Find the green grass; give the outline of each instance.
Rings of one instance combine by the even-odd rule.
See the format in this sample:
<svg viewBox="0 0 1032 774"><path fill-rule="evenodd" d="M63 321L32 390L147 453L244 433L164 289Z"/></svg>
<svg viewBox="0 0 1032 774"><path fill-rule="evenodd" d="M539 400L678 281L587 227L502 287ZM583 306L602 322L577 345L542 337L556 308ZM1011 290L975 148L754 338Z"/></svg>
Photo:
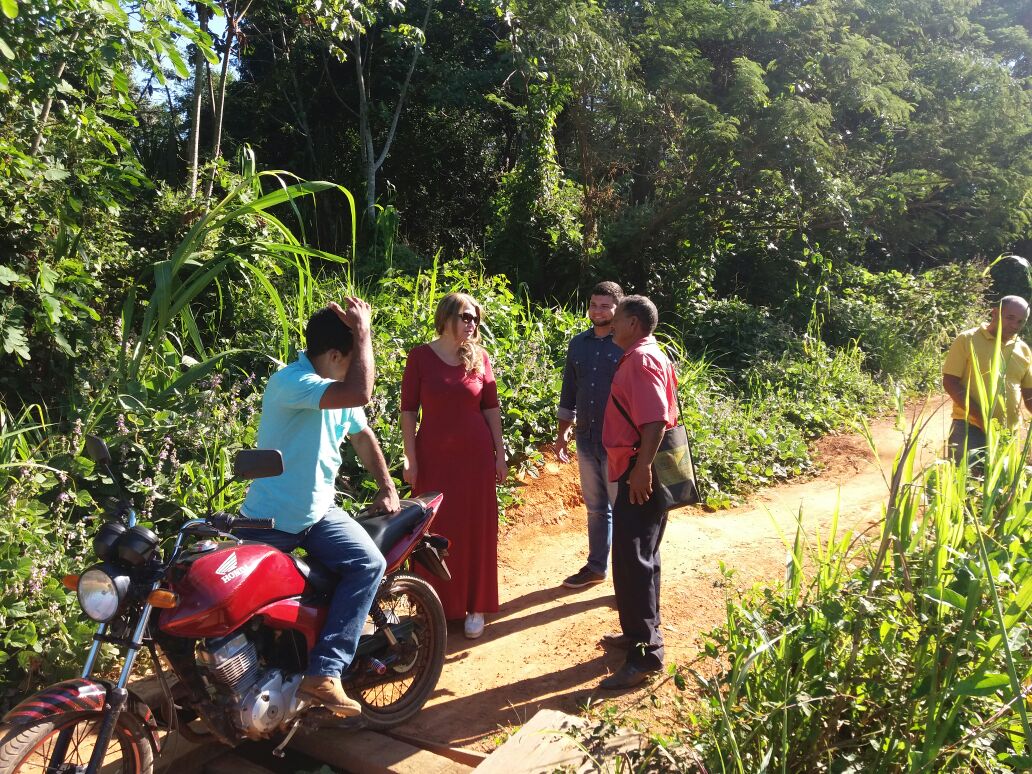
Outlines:
<svg viewBox="0 0 1032 774"><path fill-rule="evenodd" d="M716 677L697 676L705 699L696 743L712 771L1022 771L1031 764L1026 698L1032 675L1032 650L1027 639L1032 589L1032 518L1027 504L1032 498L1032 478L1026 465L1030 439L991 429L983 479L977 479L946 461L916 471L913 457L922 428L914 428L897 460L879 540L872 543L839 528L835 513L828 534L807 540L800 526L790 546L787 581L776 588L757 588L742 599L728 599L726 624L710 634L705 648L719 669Z"/></svg>

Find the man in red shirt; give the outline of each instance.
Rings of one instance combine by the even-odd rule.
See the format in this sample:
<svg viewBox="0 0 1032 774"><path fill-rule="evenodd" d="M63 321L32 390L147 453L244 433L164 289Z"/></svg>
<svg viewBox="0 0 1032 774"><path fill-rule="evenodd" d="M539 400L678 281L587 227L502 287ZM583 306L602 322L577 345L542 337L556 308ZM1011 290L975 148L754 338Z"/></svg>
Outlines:
<svg viewBox="0 0 1032 774"><path fill-rule="evenodd" d="M603 442L607 455L609 480L618 482L617 497L613 507L612 573L622 633L603 636L602 645L628 650L624 666L599 683L602 689L632 688L663 667L663 641L659 626L660 562L659 549L666 523L669 505L660 486L654 490L652 464L665 432L677 422L676 377L672 366L652 335L659 321L656 306L645 296L626 296L617 307L613 322L613 342L625 350L614 375L603 423Z"/></svg>

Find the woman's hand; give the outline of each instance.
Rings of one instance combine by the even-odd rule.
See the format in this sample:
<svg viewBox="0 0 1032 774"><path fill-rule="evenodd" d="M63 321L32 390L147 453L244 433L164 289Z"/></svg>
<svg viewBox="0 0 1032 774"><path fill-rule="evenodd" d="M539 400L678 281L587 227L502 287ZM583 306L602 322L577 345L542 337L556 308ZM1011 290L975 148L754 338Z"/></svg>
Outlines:
<svg viewBox="0 0 1032 774"><path fill-rule="evenodd" d="M418 473L418 469L415 460L405 457L403 467L403 479L411 488L415 492Z"/></svg>
<svg viewBox="0 0 1032 774"><path fill-rule="evenodd" d="M496 461L495 474L497 483L501 484L505 482L508 476L508 467L505 460L504 455L496 455Z"/></svg>

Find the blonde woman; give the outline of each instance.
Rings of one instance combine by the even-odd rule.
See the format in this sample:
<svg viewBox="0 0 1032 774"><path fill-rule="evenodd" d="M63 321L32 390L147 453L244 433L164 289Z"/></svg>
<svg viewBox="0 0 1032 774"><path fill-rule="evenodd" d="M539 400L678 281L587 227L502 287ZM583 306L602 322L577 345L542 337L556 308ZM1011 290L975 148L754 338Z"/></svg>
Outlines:
<svg viewBox="0 0 1032 774"><path fill-rule="evenodd" d="M497 564L497 500L495 486L507 477L497 390L487 354L480 345L479 326L483 319L483 309L466 293L450 293L442 298L435 313L436 339L409 351L402 382L401 415L405 455L404 479L416 494L440 490L445 498L432 528L452 541L447 562L453 578L447 583L425 573L438 592L449 621L465 617L464 632L469 639L480 637L484 629L484 614L498 611Z"/></svg>

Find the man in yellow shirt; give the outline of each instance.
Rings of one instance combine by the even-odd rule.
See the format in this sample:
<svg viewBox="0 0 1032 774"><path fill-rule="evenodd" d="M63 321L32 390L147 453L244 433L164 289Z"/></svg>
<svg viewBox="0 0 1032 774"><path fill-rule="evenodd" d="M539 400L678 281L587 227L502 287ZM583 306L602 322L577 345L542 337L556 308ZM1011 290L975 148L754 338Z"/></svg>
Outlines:
<svg viewBox="0 0 1032 774"><path fill-rule="evenodd" d="M958 464L963 460L965 449L969 452L985 448L987 419L996 418L1004 428L1017 429L1022 423L1021 402L1032 412L1032 348L1016 335L1024 326L1029 316L1029 303L1019 296L1005 296L991 313L989 322L963 332L952 343L943 366L942 386L953 401L952 423L949 441L950 455ZM993 357L996 349L997 334L1000 342L1000 356L998 368L1002 383L994 386L990 380ZM980 405L977 372L980 376L988 398L993 404L990 412Z"/></svg>

